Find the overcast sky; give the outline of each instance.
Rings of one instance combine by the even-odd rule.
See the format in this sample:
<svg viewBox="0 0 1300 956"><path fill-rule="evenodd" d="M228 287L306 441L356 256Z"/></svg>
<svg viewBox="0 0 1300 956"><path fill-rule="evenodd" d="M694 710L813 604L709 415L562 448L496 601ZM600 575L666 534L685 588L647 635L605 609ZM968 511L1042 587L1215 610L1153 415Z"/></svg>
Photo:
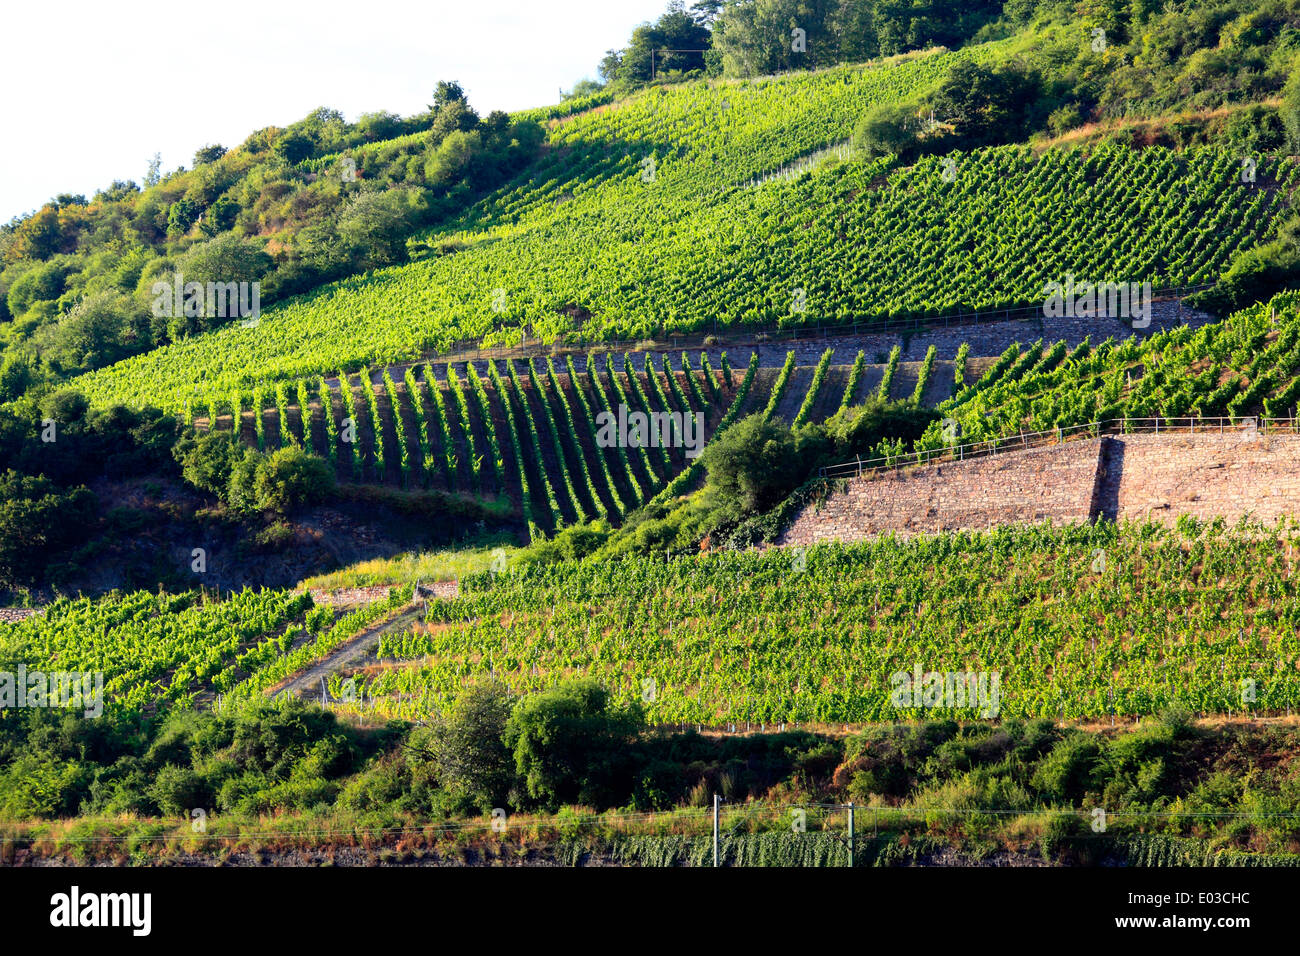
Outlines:
<svg viewBox="0 0 1300 956"><path fill-rule="evenodd" d="M233 147L258 128L295 122L320 105L341 110L350 122L364 111L388 110L405 116L428 107L436 80L458 79L479 113L551 104L580 78L592 77L605 50L623 45L636 25L662 14L668 0L483 0L404 2L397 0L305 1L262 0L75 2L21 0L6 7L0 42L0 125L5 143L0 190L0 221L32 211L61 191L91 195L117 178L142 182L153 153L161 153L163 172L190 165L196 149L211 142Z"/></svg>

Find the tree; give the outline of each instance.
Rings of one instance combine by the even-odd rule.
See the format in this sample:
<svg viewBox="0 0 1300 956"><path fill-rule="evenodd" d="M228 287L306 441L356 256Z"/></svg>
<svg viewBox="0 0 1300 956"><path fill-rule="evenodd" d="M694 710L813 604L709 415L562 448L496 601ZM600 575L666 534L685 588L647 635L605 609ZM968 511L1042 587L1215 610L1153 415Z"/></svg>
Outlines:
<svg viewBox="0 0 1300 956"><path fill-rule="evenodd" d="M471 132L479 125L479 116L464 99L455 99L437 110L431 128L431 144L438 144L446 137L455 132Z"/></svg>
<svg viewBox="0 0 1300 956"><path fill-rule="evenodd" d="M285 132L276 140L273 148L276 154L289 164L297 164L310 157L316 148L316 141L314 137L301 130L292 129Z"/></svg>
<svg viewBox="0 0 1300 956"><path fill-rule="evenodd" d="M245 239L233 234L224 234L193 246L177 260L176 271L182 275L186 282L252 282L264 277L273 267L274 262L258 241Z"/></svg>
<svg viewBox="0 0 1300 956"><path fill-rule="evenodd" d="M891 154L896 155L905 162L909 160L916 150L920 124L913 111L888 103L880 103L869 109L860 119L852 138L854 149L863 152L869 157Z"/></svg>
<svg viewBox="0 0 1300 956"><path fill-rule="evenodd" d="M200 223L200 229L207 237L214 237L233 228L237 220L240 208L237 202L225 195L217 199L205 212Z"/></svg>
<svg viewBox="0 0 1300 956"><path fill-rule="evenodd" d="M439 111L454 102L465 102L467 98L459 82L455 81L438 81L433 94L433 103L430 108L434 112Z"/></svg>
<svg viewBox="0 0 1300 956"><path fill-rule="evenodd" d="M128 180L124 181L115 179L109 187L96 193L94 198L96 202L112 203L122 201L128 197L139 193L140 189L134 181Z"/></svg>
<svg viewBox="0 0 1300 956"><path fill-rule="evenodd" d="M584 78L575 83L571 90L561 93L561 99L565 101L579 98L591 95L598 92L603 89L603 84L596 80L588 78Z"/></svg>
<svg viewBox="0 0 1300 956"><path fill-rule="evenodd" d="M0 477L0 586L13 587L40 580L51 558L58 552L82 539L90 531L96 508L95 495L83 486L64 492L43 476L27 476L11 470Z"/></svg>
<svg viewBox="0 0 1300 956"><path fill-rule="evenodd" d="M404 262L407 257L405 237L410 227L413 210L405 191L399 189L380 192L364 192L354 198L339 216L338 235L356 250L357 259L369 269Z"/></svg>
<svg viewBox="0 0 1300 956"><path fill-rule="evenodd" d="M830 27L834 5L828 0L755 0L726 6L713 27L713 43L720 51L724 69L728 75L749 76L799 68L806 68L835 62L838 52Z"/></svg>
<svg viewBox="0 0 1300 956"><path fill-rule="evenodd" d="M762 413L756 413L735 424L707 445L702 456L707 473L708 497L732 517L767 509L783 500L803 476L806 466L797 454L795 434L780 422L767 420Z"/></svg>
<svg viewBox="0 0 1300 956"><path fill-rule="evenodd" d="M36 380L36 373L29 359L12 353L5 356L3 363L0 367L0 402L16 401Z"/></svg>
<svg viewBox="0 0 1300 956"><path fill-rule="evenodd" d="M40 329L34 339L40 354L51 366L66 372L89 370L114 362L130 353L137 345L148 343L147 321L130 297L115 290L106 290L85 297L55 322Z"/></svg>
<svg viewBox="0 0 1300 956"><path fill-rule="evenodd" d="M144 178L144 185L146 189L156 186L160 181L160 176L161 158L160 153L155 153L149 162L148 166L148 170Z"/></svg>
<svg viewBox="0 0 1300 956"><path fill-rule="evenodd" d="M612 706L607 692L592 680L574 680L522 699L511 715L503 739L514 755L516 773L521 777L530 800L553 811L563 803L605 804L622 763L626 761L627 744L643 724L642 712L634 705L622 710Z"/></svg>
<svg viewBox="0 0 1300 956"><path fill-rule="evenodd" d="M196 151L193 162L195 167L213 162L225 155L227 151L225 147L218 145L207 145Z"/></svg>
<svg viewBox="0 0 1300 956"><path fill-rule="evenodd" d="M607 83L612 83L618 79L623 59L623 50L610 49L606 51L605 55L600 62L597 69L600 77Z"/></svg>
<svg viewBox="0 0 1300 956"><path fill-rule="evenodd" d="M512 703L508 688L500 683L481 683L466 689L457 699L450 715L435 726L430 741L433 760L440 783L446 788L462 795L483 812L505 805L514 779L512 754L502 739L511 715Z"/></svg>
<svg viewBox="0 0 1300 956"><path fill-rule="evenodd" d="M200 435L188 434L175 444L172 453L181 468L183 478L197 488L224 499L228 494L232 472L235 464L243 458L244 446L229 432L209 431Z"/></svg>
<svg viewBox="0 0 1300 956"><path fill-rule="evenodd" d="M482 149L482 139L478 132L465 133L458 130L448 135L427 159L424 172L426 179L432 184L448 187L460 180L471 177Z"/></svg>
<svg viewBox="0 0 1300 956"><path fill-rule="evenodd" d="M42 260L51 257L65 247L65 240L57 209L53 204L48 204L21 222L14 231L14 238L6 253L5 260L12 261L22 258Z"/></svg>
<svg viewBox="0 0 1300 956"><path fill-rule="evenodd" d="M283 514L325 500L334 490L334 475L328 464L321 458L289 445L276 451L257 464L253 487L258 508Z"/></svg>
<svg viewBox="0 0 1300 956"><path fill-rule="evenodd" d="M381 141L392 138L400 134L403 128L402 120L397 114L385 111L362 113L357 122L357 128L367 142Z"/></svg>
<svg viewBox="0 0 1300 956"><path fill-rule="evenodd" d="M725 0L697 0L690 6L690 14L693 20L698 24L706 27L710 25L721 15L725 5Z"/></svg>
<svg viewBox="0 0 1300 956"><path fill-rule="evenodd" d="M63 294L69 269L66 263L57 260L35 263L15 279L9 289L6 299L8 310L13 317L21 317L33 304L43 301L55 301Z"/></svg>
<svg viewBox="0 0 1300 956"><path fill-rule="evenodd" d="M997 70L970 62L963 62L953 66L931 99L930 104L939 120L951 125L963 148L1013 141L1020 137L1026 126L1041 89L1038 75L1012 67Z"/></svg>
<svg viewBox="0 0 1300 956"><path fill-rule="evenodd" d="M174 237L184 235L198 218L202 210L198 203L188 197L183 197L170 205L167 217L167 230L169 235Z"/></svg>
<svg viewBox="0 0 1300 956"><path fill-rule="evenodd" d="M666 12L653 24L645 23L634 29L628 47L619 54L615 76L620 85L631 86L646 83L659 74L676 71L684 73L705 70L704 54L710 48L711 36L708 30L685 12L683 0L672 0ZM602 62L601 73L605 75L606 64Z"/></svg>
<svg viewBox="0 0 1300 956"><path fill-rule="evenodd" d="M234 460L231 466L230 477L224 498L232 510L241 513L253 513L259 510L256 482L258 468L264 457L252 448L245 448L241 457Z"/></svg>
<svg viewBox="0 0 1300 956"><path fill-rule="evenodd" d="M63 388L45 397L40 405L43 415L63 425L75 424L83 421L89 408L89 401L82 392L73 388Z"/></svg>

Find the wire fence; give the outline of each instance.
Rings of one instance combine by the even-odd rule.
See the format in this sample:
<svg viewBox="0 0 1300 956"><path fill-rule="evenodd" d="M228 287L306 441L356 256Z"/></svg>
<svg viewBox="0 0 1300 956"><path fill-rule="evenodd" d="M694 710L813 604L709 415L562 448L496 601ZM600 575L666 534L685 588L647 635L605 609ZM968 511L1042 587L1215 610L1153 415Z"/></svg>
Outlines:
<svg viewBox="0 0 1300 956"><path fill-rule="evenodd" d="M334 843L371 848L420 838L464 846L472 838L522 842L534 849L578 842L586 838L654 837L711 840L713 867L729 864L721 849L747 837L830 838L839 848L833 857L820 856L820 865L855 865L864 840L895 839L914 830L928 832L957 825L984 826L1026 820L1049 824L1065 820L1079 821L1070 831L1072 839L1107 839L1186 834L1217 825L1245 823L1300 828L1300 812L1280 810L1180 810L1108 809L1103 805L1068 807L993 807L805 801L727 801L714 792L709 806L680 807L668 810L589 812L570 807L557 816L512 815L500 807L484 818L371 826L344 823L297 827L241 826L237 820L229 832L222 832L220 815L193 814L194 820L142 820L133 828L112 820L113 833L54 832L46 825L10 824L0 836L0 865L16 865L18 848L40 848L55 855L70 848L129 849L134 853L149 845L197 854L270 844L280 848L293 845L327 847ZM1209 836L1183 837L1212 853ZM1268 860L1268 854L1237 854Z"/></svg>

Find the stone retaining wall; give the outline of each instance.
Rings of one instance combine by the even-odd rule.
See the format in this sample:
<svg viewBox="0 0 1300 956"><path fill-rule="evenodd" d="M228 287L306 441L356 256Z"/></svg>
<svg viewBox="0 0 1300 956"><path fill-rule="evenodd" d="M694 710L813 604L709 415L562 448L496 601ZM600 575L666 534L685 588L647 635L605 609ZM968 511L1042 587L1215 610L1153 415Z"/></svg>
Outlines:
<svg viewBox="0 0 1300 956"><path fill-rule="evenodd" d="M997 524L1081 522L1098 518L1139 521L1148 519L1170 524L1185 513L1205 521L1221 516L1231 523L1247 514L1271 522L1284 515L1300 515L1300 436L1223 433L1118 435L1004 453L979 459L914 467L862 478L851 478L821 501L803 508L779 539L779 544L805 545L824 540L859 540L890 532L907 535L957 530L981 530Z"/></svg>

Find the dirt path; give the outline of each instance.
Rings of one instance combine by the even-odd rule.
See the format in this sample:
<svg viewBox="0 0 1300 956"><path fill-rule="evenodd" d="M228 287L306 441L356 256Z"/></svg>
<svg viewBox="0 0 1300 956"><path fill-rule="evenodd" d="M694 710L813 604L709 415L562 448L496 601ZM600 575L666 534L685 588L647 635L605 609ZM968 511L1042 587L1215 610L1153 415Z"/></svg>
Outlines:
<svg viewBox="0 0 1300 956"><path fill-rule="evenodd" d="M361 659L374 648L385 634L403 629L423 618L424 601L452 597L458 593L458 582L451 581L420 588L415 600L399 610L396 615L371 625L336 648L325 657L267 690L269 697L286 691L299 697L318 692L322 679L328 680L328 675Z"/></svg>

